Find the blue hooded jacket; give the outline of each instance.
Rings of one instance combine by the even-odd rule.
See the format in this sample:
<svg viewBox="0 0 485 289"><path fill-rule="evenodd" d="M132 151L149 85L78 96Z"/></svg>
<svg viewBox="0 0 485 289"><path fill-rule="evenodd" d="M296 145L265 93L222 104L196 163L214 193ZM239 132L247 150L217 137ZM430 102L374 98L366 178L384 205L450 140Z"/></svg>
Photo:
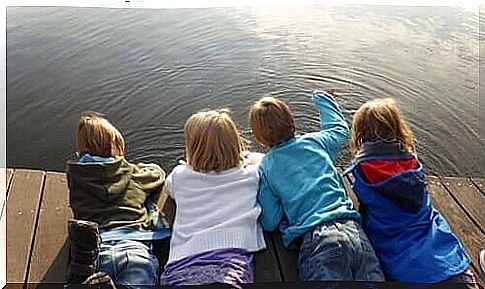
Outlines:
<svg viewBox="0 0 485 289"><path fill-rule="evenodd" d="M418 162L417 168L402 171L382 181L372 184L367 181L360 167L363 162L379 160L405 160L416 159L415 155L403 150L398 142L367 142L350 167L343 174L353 173L354 177L353 189L357 196L363 209L362 214L363 225L372 243L388 281L431 283L443 281L466 270L470 264L470 259L459 240L452 232L446 221L438 211L432 206L427 187L427 183L422 164Z"/></svg>

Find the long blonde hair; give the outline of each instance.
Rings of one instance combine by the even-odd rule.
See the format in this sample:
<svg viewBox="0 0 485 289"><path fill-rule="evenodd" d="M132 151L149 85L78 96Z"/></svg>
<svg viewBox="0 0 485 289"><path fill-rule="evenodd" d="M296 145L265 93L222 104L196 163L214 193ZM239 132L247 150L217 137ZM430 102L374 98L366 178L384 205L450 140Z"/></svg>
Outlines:
<svg viewBox="0 0 485 289"><path fill-rule="evenodd" d="M119 131L106 119L101 114L93 112L84 113L80 118L77 124L77 149L79 154L89 154L108 157L115 156L123 156L124 154L125 145L123 137Z"/></svg>
<svg viewBox="0 0 485 289"><path fill-rule="evenodd" d="M199 112L189 117L185 124L184 129L186 153L187 162L197 171L206 172L212 171L219 172L235 167L243 162L243 158L242 153L245 149L244 140L241 136L232 118L228 109L219 109Z"/></svg>
<svg viewBox="0 0 485 289"><path fill-rule="evenodd" d="M408 151L415 153L414 135L406 123L398 106L395 100L390 98L372 100L367 102L359 108L353 117L351 132L350 146L353 154L358 153L365 141L397 141L403 144Z"/></svg>

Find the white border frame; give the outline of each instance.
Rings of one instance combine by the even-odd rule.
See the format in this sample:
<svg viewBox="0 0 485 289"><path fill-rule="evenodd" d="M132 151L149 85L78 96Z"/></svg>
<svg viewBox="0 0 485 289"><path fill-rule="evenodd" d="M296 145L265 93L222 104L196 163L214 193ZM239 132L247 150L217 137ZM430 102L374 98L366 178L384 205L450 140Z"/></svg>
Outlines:
<svg viewBox="0 0 485 289"><path fill-rule="evenodd" d="M300 5L305 4L347 5L351 4L374 5L413 6L450 6L459 7L477 12L481 4L485 4L485 0L467 0L463 1L457 0L393 0L392 2L383 0L269 0L169 0L165 1L159 0L86 0L82 1L64 0L6 0L5 5L0 5L0 29L1 33L0 40L0 59L2 67L1 74L1 83L0 88L2 96L2 100L0 105L1 125L0 140L3 146L0 146L0 206L6 199L6 128L6 35L6 6L57 6L90 7L129 8L194 8L217 7L246 6L260 6L294 4ZM6 208L0 218L0 288L3 288L6 284Z"/></svg>

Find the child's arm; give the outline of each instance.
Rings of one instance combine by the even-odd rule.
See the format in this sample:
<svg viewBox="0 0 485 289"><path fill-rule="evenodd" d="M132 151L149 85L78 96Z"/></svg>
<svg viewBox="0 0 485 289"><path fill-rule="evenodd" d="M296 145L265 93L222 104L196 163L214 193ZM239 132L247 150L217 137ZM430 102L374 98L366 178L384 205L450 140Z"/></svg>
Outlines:
<svg viewBox="0 0 485 289"><path fill-rule="evenodd" d="M257 199L261 207L261 213L259 219L260 223L264 230L269 231L274 231L279 225L283 218L283 211L282 206L280 200L276 197L271 188L263 172L260 168L260 178L258 195Z"/></svg>
<svg viewBox="0 0 485 289"><path fill-rule="evenodd" d="M165 183L165 185L161 191L161 195L157 204L157 205L167 218L169 223L173 224L175 216L176 208L176 204L172 196L172 194L170 190Z"/></svg>
<svg viewBox="0 0 485 289"><path fill-rule="evenodd" d="M343 145L347 144L349 140L349 128L337 103L334 98L330 93L322 91L313 91L312 100L319 110L321 132L317 135L317 139L327 150L331 158L335 162Z"/></svg>
<svg viewBox="0 0 485 289"><path fill-rule="evenodd" d="M173 185L173 181L174 171L167 176L164 185L161 191L161 196L158 201L157 205L160 209L166 216L170 224L174 224L173 223L175 216L176 208L176 204L174 198Z"/></svg>
<svg viewBox="0 0 485 289"><path fill-rule="evenodd" d="M142 189L147 195L147 197L155 203L157 203L160 192L164 184L166 175L165 171L157 164L150 163L148 164L140 163L136 165L132 164L131 165L134 169L133 173L136 180Z"/></svg>

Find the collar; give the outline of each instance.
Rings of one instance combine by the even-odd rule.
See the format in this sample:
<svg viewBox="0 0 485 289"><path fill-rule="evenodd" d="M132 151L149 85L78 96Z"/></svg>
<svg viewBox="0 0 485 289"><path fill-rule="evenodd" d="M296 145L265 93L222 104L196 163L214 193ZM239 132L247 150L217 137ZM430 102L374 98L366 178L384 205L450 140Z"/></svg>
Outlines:
<svg viewBox="0 0 485 289"><path fill-rule="evenodd" d="M365 161L386 159L389 160L394 160L414 158L415 156L412 152L407 151L403 143L396 141L369 141L364 143L362 148L356 155L351 165L344 170L343 175L350 173L360 162Z"/></svg>
<svg viewBox="0 0 485 289"><path fill-rule="evenodd" d="M356 156L356 160L357 159L364 156L375 155L388 155L401 154L410 153L406 149L404 143L397 141L368 141L364 143L362 148Z"/></svg>
<svg viewBox="0 0 485 289"><path fill-rule="evenodd" d="M287 136L287 137L282 140L277 144L272 147L271 148L271 149L284 146L286 144L292 140L295 139L295 135L296 134L292 133L291 134Z"/></svg>

